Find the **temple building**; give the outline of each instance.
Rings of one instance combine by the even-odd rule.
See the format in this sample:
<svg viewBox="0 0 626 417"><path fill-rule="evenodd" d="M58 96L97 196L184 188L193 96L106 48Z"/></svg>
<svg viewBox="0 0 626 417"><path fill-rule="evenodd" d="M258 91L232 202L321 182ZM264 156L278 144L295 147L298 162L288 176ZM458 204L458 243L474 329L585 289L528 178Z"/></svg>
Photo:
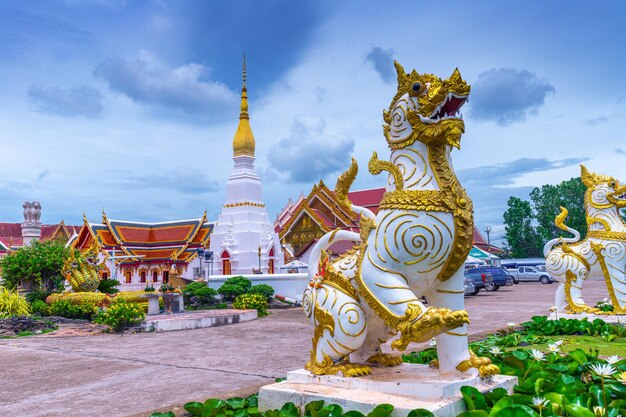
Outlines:
<svg viewBox="0 0 626 417"><path fill-rule="evenodd" d="M254 166L255 156L255 139L250 126L246 80L246 65L244 56L243 77L239 123L233 141L233 157L234 165L226 185L226 198L211 237L210 248L215 259L214 274L221 275L263 273L273 274L284 263L284 259L279 239L270 222L263 199L261 181Z"/></svg>
<svg viewBox="0 0 626 417"><path fill-rule="evenodd" d="M203 258L198 258L198 250L208 247L214 224L206 221L206 212L202 217L194 219L154 223L115 220L109 219L103 211L102 223L90 223L85 216L83 226L72 240L72 246L82 251L97 248L101 261L104 261L104 266L100 273L102 278L114 278L121 282L119 289L124 290L144 289L148 284L155 287L168 282L173 275L189 280L205 277L207 265Z"/></svg>
<svg viewBox="0 0 626 417"><path fill-rule="evenodd" d="M342 230L359 231L359 217L354 213L346 210L335 198L334 191L328 188L321 180L306 197L302 195L295 201L290 200L277 217L274 223L274 229L278 234L283 246L290 256L300 261L307 263L315 242L325 234L338 228ZM378 212L380 203L386 188L376 188L349 192L348 196L350 201L355 205L367 208L374 213ZM487 245L491 250L491 254L502 250L492 245L488 245L478 229L474 226L473 243L484 250ZM351 248L356 242L339 241L330 246L329 251L331 255L339 255Z"/></svg>
<svg viewBox="0 0 626 417"><path fill-rule="evenodd" d="M22 223L0 222L0 257L27 244L33 241L61 240L66 242L75 234L80 230L80 226L76 226L66 225L62 219L60 223L54 224L44 224L40 222L41 212L41 207L40 202L25 202L22 207L24 208L24 220Z"/></svg>

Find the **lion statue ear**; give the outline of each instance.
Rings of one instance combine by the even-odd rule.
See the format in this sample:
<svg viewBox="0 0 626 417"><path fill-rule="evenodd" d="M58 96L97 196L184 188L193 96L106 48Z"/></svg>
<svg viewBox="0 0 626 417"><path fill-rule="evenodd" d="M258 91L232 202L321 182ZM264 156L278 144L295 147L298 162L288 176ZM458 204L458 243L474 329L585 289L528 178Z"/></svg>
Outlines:
<svg viewBox="0 0 626 417"><path fill-rule="evenodd" d="M404 69L402 65L395 60L394 61L394 65L396 69L398 85L401 85L406 77L407 76Z"/></svg>
<svg viewBox="0 0 626 417"><path fill-rule="evenodd" d="M590 187L594 185L594 182L591 174L584 165L580 164L581 170L581 179L583 183L586 187Z"/></svg>

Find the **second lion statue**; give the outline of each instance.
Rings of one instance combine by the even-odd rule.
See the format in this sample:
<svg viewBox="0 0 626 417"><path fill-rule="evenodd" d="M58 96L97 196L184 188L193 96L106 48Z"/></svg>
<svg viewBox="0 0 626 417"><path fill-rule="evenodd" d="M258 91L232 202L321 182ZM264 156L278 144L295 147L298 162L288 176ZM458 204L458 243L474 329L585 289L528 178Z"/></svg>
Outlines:
<svg viewBox="0 0 626 417"><path fill-rule="evenodd" d="M444 371L477 369L481 377L489 377L499 371L487 358L476 357L468 348L467 327L469 320L464 307L464 263L471 248L473 233L473 205L454 173L450 155L453 148L459 148L464 123L459 110L468 99L470 88L456 69L450 78L443 80L431 74L406 73L401 65L395 62L398 86L388 111L384 112L384 133L391 152L390 161L380 160L374 152L368 166L372 175L387 171L390 178L377 215L365 208L352 205L348 199L348 191L357 174L358 167L354 158L349 169L339 177L334 191L338 201L360 215L360 233L338 230L326 234L314 246L310 259L309 283L303 298L304 312L315 327L311 357L305 368L317 375L336 374L355 376L370 374L370 364L393 366L403 363L401 357L382 352L381 345L397 336L390 347L402 351L412 342L424 342L436 337L438 360L433 365ZM339 240L357 242L355 247L332 262L325 250ZM422 295L428 299L429 308L420 301Z"/></svg>

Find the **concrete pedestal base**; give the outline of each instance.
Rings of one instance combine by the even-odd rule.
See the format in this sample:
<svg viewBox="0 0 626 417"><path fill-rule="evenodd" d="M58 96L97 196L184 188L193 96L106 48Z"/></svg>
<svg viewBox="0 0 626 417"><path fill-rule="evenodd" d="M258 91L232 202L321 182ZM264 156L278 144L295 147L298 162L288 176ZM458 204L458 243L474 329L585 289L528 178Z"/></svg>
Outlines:
<svg viewBox="0 0 626 417"><path fill-rule="evenodd" d="M626 325L626 315L601 315L586 313L575 314L569 313L551 313L549 317L550 320L557 320L562 318L569 319L581 319L586 318L590 321L597 319L601 319L607 323L618 324Z"/></svg>
<svg viewBox="0 0 626 417"><path fill-rule="evenodd" d="M169 331L186 330L218 326L239 323L253 320L257 318L258 314L256 310L201 310L197 311L189 311L179 314L147 316L140 326L147 331L154 331L158 332Z"/></svg>
<svg viewBox="0 0 626 417"><path fill-rule="evenodd" d="M386 403L394 406L393 417L405 417L412 409L423 408L431 411L438 417L454 417L466 410L460 391L461 386L472 386L483 392L499 387L506 388L510 393L517 382L517 377L495 376L490 383L482 380L475 373L443 373L426 365L404 364L397 367L372 367L372 375L363 377L349 378L338 376L316 376L305 370L289 371L286 381L262 387L259 393L259 409L263 411L281 408L286 402L292 402L302 410L307 403L318 400L323 400L328 404L339 404L345 411L354 410L367 414L379 404Z"/></svg>

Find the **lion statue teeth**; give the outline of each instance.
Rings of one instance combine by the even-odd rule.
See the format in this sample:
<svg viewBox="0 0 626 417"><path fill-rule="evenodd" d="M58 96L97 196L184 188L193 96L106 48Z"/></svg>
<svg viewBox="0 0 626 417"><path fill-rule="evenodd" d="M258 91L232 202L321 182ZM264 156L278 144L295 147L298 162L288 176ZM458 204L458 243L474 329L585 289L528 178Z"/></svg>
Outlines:
<svg viewBox="0 0 626 417"><path fill-rule="evenodd" d="M579 232L567 226L565 222L568 212L566 208L561 207L561 212L554 221L557 227L574 235L574 237L553 239L545 244L546 270L550 275L560 282L556 295L555 304L557 310L575 313L591 313L600 314L605 313L584 303L582 292L584 281L591 276L604 278L614 311L609 314L626 314L626 249L626 225L620 214L619 209L626 207L626 187L612 177L591 173L581 164L581 180L587 189L584 200L588 230L587 237L581 241Z"/></svg>
<svg viewBox="0 0 626 417"><path fill-rule="evenodd" d="M353 205L348 198L349 189L358 172L358 164L353 160L348 170L338 178L334 193L339 202L360 216L360 233L338 230L326 234L314 246L310 259L310 281L303 298L304 312L315 327L311 356L306 368L315 375L336 374L359 376L369 374L372 366L395 366L402 363L400 356L383 353L381 346L392 338L391 348L402 351L412 342L423 342L437 337L438 365L442 371L478 369L480 376L488 377L499 371L487 358L478 358L469 351L467 339L468 314L464 309L464 263L471 248L473 231L473 205L456 177L451 162L451 151L459 147L464 124L460 110L468 98L471 89L456 69L450 78L443 80L431 74L408 73L396 62L398 88L389 108L384 113L384 134L391 152L389 160L380 159L375 152L368 164L369 172L376 175L386 171L390 181L376 215L366 208ZM335 241L357 242L354 248L333 262L326 251ZM420 300L424 295L429 300L428 308Z"/></svg>

